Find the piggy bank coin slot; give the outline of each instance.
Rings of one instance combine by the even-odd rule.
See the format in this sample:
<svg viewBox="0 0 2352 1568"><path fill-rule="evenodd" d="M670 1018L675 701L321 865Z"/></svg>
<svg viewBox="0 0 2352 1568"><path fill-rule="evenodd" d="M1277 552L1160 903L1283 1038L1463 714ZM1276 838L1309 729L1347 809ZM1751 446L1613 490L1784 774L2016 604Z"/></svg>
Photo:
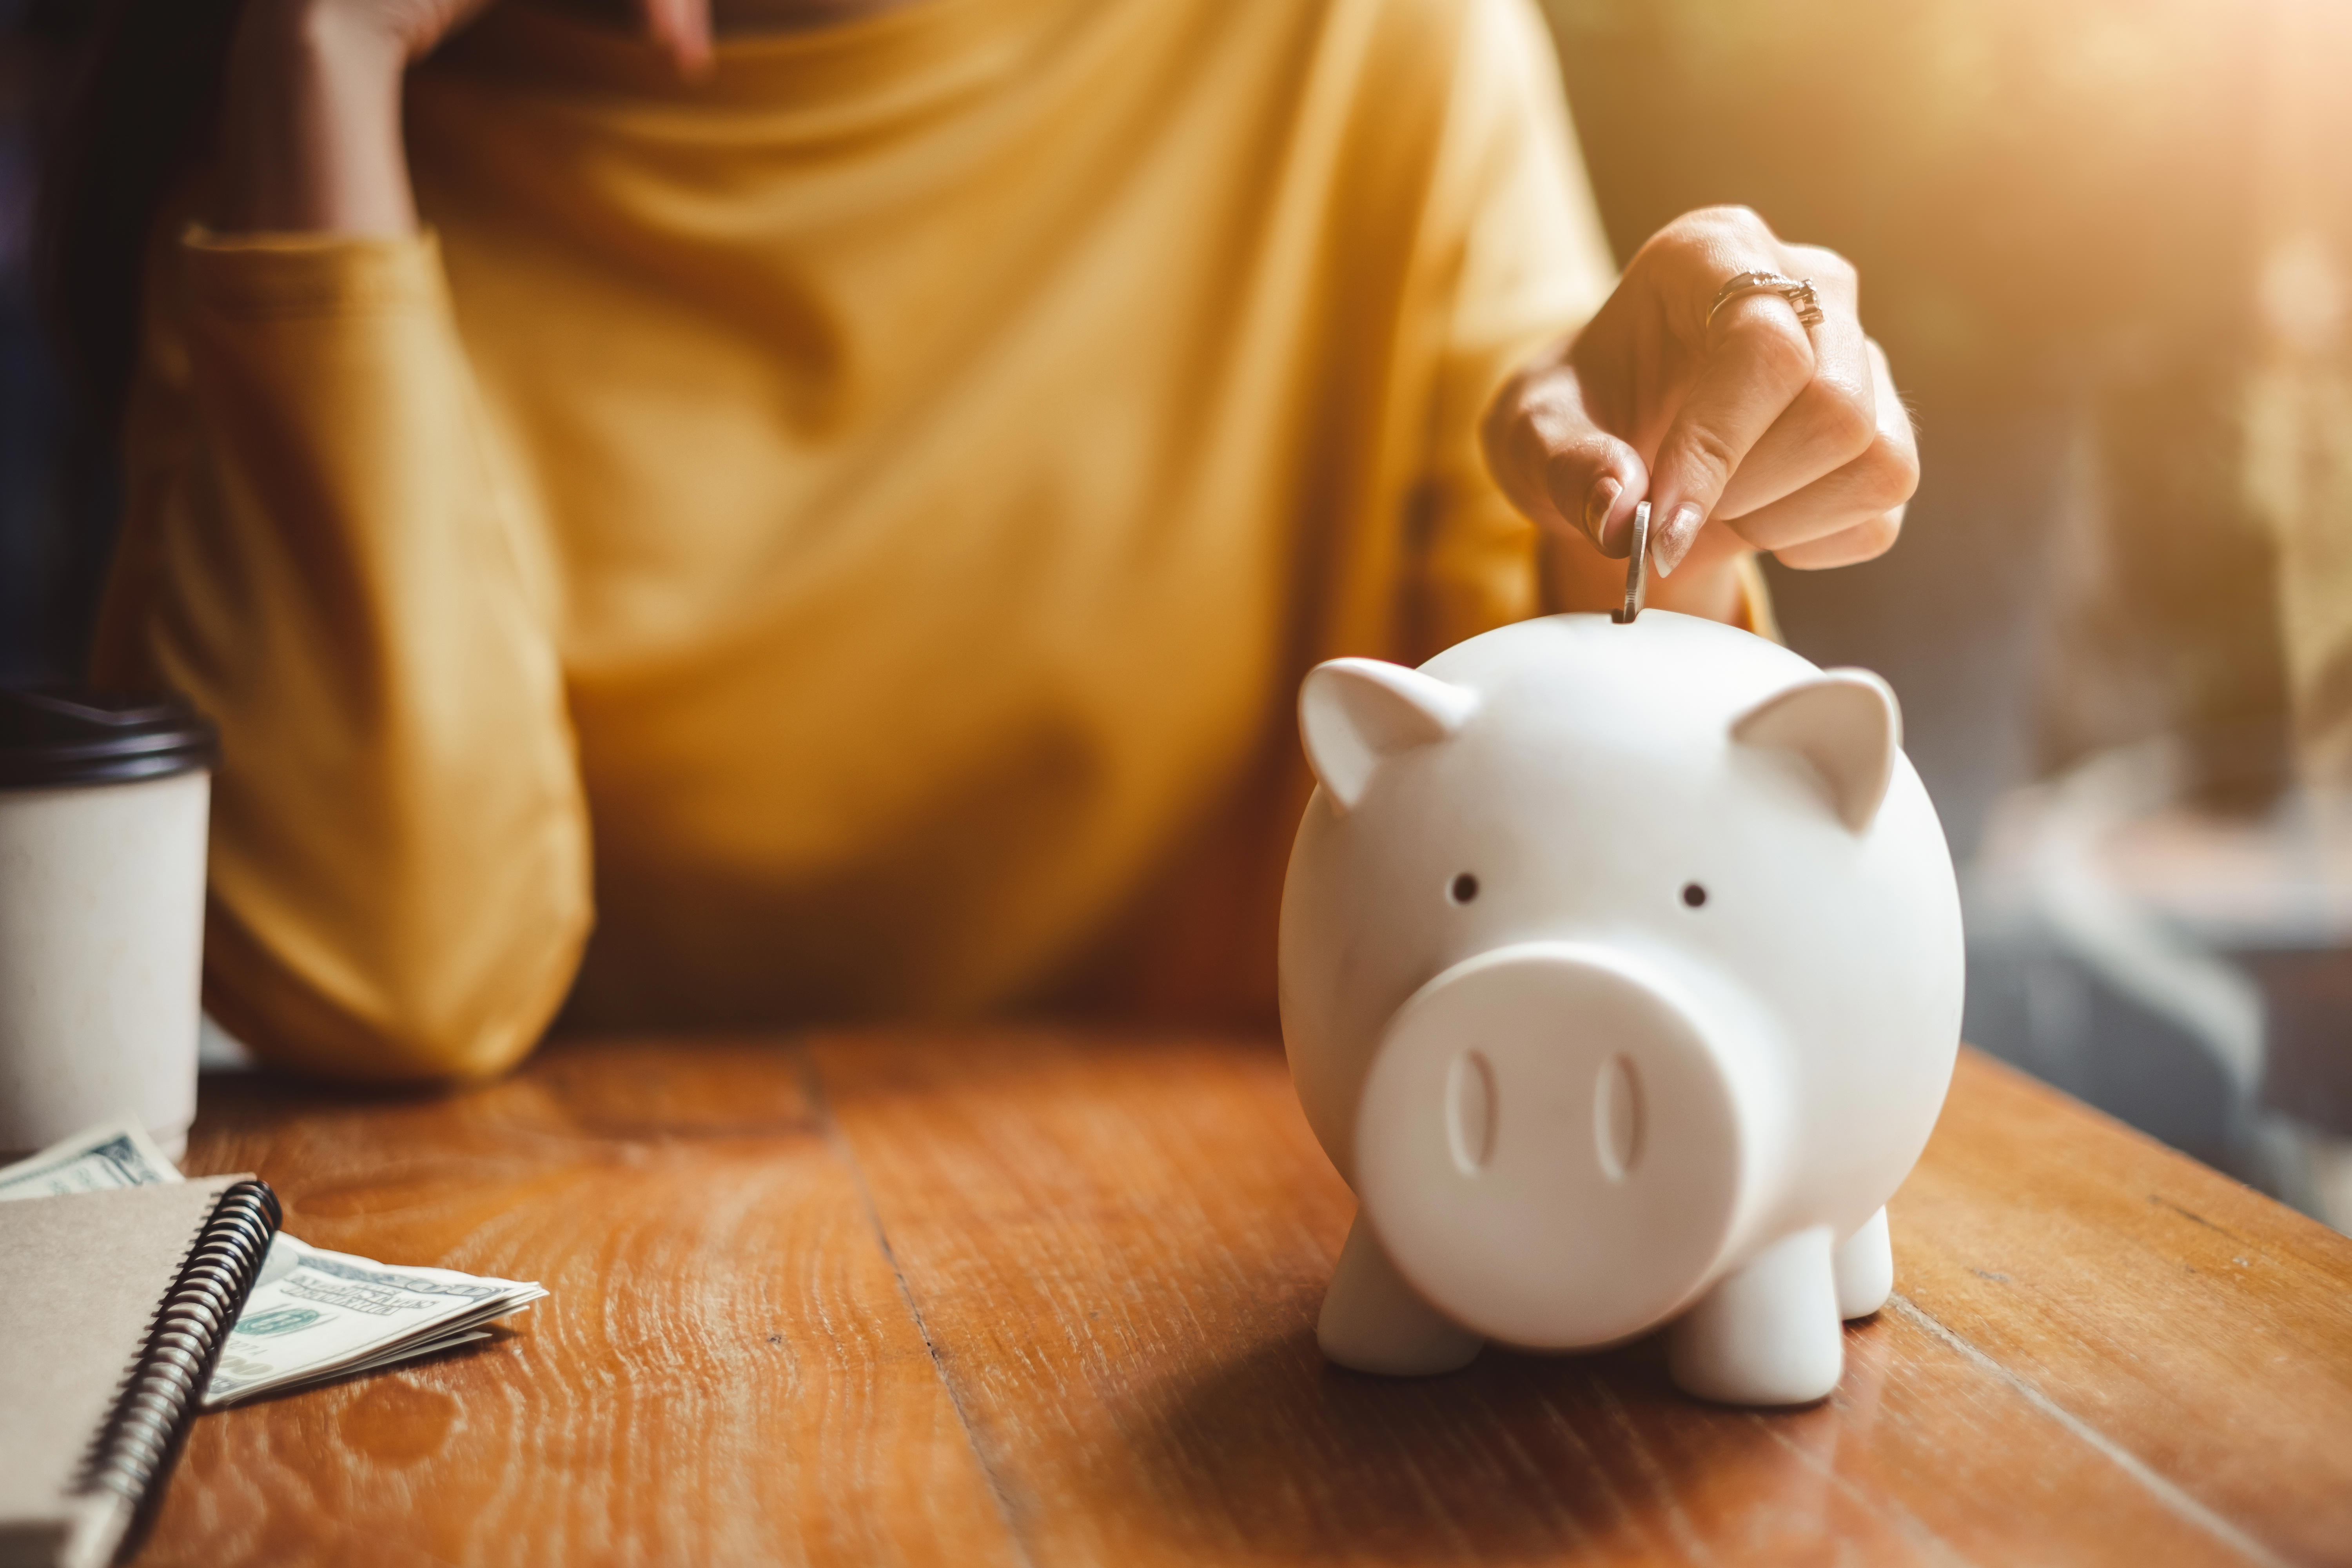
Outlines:
<svg viewBox="0 0 2352 1568"><path fill-rule="evenodd" d="M1457 1055L1449 1068L1446 1089L1446 1119L1453 1159L1463 1174L1473 1177L1484 1170L1493 1158L1496 1136L1496 1097L1494 1068L1483 1053L1473 1047Z"/></svg>
<svg viewBox="0 0 2352 1568"><path fill-rule="evenodd" d="M1631 1058L1622 1054L1612 1057L1601 1068L1596 1084L1594 1108L1596 1157L1605 1177L1612 1184L1622 1183L1638 1162L1642 1144L1643 1119L1639 1077Z"/></svg>

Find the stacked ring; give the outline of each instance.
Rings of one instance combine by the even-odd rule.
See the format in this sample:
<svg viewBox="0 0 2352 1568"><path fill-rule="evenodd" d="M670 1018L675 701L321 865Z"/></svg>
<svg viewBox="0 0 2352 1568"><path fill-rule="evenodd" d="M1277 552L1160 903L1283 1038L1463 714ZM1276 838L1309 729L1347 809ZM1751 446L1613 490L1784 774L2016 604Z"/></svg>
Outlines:
<svg viewBox="0 0 2352 1568"><path fill-rule="evenodd" d="M1801 326L1809 330L1825 320L1812 279L1792 279L1778 273L1759 270L1735 274L1721 286L1709 307L1705 324L1710 326L1715 316L1727 303L1752 292L1768 291L1780 295L1792 306Z"/></svg>

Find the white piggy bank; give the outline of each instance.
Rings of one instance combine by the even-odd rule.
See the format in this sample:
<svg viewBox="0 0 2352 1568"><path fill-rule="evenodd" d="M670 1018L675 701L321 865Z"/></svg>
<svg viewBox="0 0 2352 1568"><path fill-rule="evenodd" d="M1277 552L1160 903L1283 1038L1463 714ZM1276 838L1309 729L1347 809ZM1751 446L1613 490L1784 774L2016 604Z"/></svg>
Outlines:
<svg viewBox="0 0 2352 1568"><path fill-rule="evenodd" d="M1467 641L1416 669L1365 659L1336 659L1309 672L1299 699L1304 742L1318 781L1289 862L1281 924L1281 1011L1289 1062L1307 1118L1360 1205L1322 1310L1318 1338L1330 1360L1370 1373L1431 1374L1466 1363L1486 1338L1539 1351L1607 1346L1669 1322L1671 1374L1686 1392L1731 1404L1787 1405L1826 1396L1843 1371L1842 1321L1876 1311L1893 1289L1885 1205L1924 1148L1953 1073L1962 1005L1962 927L1951 860L1930 801L1900 748L1898 707L1875 675L1819 668L1769 641L1707 621L1652 610L1629 625L1583 614L1518 623Z"/></svg>

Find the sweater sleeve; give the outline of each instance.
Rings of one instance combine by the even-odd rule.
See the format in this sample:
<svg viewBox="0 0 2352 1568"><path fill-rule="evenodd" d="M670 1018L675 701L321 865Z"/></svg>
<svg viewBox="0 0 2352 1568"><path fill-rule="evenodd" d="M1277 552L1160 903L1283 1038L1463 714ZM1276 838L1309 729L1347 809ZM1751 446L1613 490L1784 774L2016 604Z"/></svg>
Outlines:
<svg viewBox="0 0 2352 1568"><path fill-rule="evenodd" d="M205 968L206 1005L266 1058L336 1076L381 1080L475 1077L501 1070L531 1048L567 992L592 916L586 815L544 595L533 594L515 508L504 498L433 237L211 237L194 230L159 258L126 442L124 532L99 632L98 678L159 680L187 694L220 725L223 760L215 779Z"/></svg>
<svg viewBox="0 0 2352 1568"><path fill-rule="evenodd" d="M1485 466L1479 423L1502 383L1534 354L1580 330L1614 289L1616 270L1574 136L1550 33L1532 0L1469 0L1446 133L1433 191L1432 214L1451 242L1444 308L1448 315L1433 386L1420 577L1421 625L1427 652L1543 609L1611 609L1622 585L1623 565L1597 556L1558 563L1546 584L1537 528L1512 507ZM1743 624L1769 634L1770 614L1761 575L1748 561L1741 568ZM1546 605L1565 591L1577 602ZM1583 549L1566 540L1552 550Z"/></svg>

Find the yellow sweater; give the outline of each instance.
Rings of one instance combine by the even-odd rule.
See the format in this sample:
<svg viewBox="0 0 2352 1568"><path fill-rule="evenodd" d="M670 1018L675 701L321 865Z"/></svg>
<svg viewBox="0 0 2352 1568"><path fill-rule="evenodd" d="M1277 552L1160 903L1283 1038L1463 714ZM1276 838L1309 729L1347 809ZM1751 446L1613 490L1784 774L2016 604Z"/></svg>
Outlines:
<svg viewBox="0 0 2352 1568"><path fill-rule="evenodd" d="M645 46L549 11L508 3L413 76L406 132L425 235L402 241L188 234L160 249L130 431L127 530L101 633L100 676L169 681L219 721L207 1003L268 1057L348 1076L392 1079L493 1072L527 1051L562 1005L603 1026L955 1013L1023 1004L1090 963L1096 998L1193 1010L1272 993L1272 898L1300 796L1290 703L1304 668L1341 652L1412 658L1537 607L1531 530L1501 500L1475 450L1476 416L1514 362L1589 315L1612 281L1539 19L1527 0L935 0L836 29L724 43L714 79L681 85Z"/></svg>

